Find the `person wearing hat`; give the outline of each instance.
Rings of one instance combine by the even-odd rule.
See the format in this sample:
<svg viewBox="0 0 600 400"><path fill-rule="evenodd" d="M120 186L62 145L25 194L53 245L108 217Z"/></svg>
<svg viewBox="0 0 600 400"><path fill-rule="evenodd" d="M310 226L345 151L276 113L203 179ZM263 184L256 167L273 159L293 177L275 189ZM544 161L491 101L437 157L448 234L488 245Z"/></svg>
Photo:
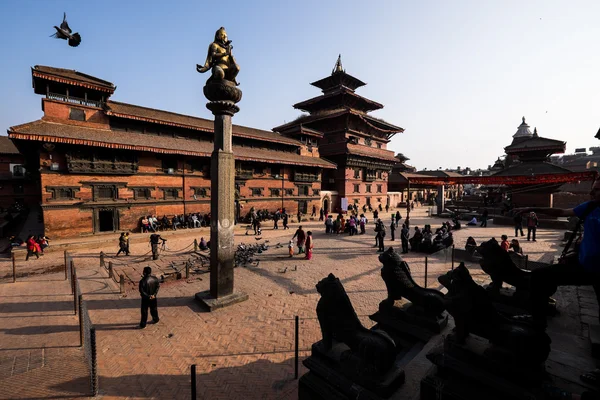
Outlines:
<svg viewBox="0 0 600 400"><path fill-rule="evenodd" d="M143 271L143 277L139 283L139 290L141 297L141 321L139 326L140 330L146 327L148 316L148 309L149 307L152 318L152 323L159 323L159 317L157 309L157 296L160 285L157 277L152 275L152 267L146 266Z"/></svg>

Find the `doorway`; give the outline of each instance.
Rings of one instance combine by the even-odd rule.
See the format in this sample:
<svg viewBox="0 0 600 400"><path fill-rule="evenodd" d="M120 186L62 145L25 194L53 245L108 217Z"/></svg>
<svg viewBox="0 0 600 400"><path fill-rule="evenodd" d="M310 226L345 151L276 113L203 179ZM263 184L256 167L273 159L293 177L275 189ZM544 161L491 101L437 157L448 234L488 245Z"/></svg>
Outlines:
<svg viewBox="0 0 600 400"><path fill-rule="evenodd" d="M115 209L98 209L98 232L111 232L117 230L115 222Z"/></svg>
<svg viewBox="0 0 600 400"><path fill-rule="evenodd" d="M323 208L324 214L328 214L329 212L329 201L328 199L324 199L323 202Z"/></svg>

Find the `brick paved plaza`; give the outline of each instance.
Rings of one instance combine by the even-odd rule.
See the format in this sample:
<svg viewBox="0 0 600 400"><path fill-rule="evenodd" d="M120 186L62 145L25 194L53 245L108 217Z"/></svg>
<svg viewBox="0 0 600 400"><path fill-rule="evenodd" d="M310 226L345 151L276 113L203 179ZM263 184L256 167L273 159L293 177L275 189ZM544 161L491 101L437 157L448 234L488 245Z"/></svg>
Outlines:
<svg viewBox="0 0 600 400"><path fill-rule="evenodd" d="M294 316L300 316L300 356L306 357L311 344L321 338L315 310L318 297L314 284L331 271L341 279L363 324L371 326L368 315L374 313L385 294L385 285L379 274L381 266L376 256L372 223L368 225L368 236L326 236L321 222L313 221L302 224L314 233L315 248L313 261L306 261L301 257L288 258L286 245L299 224L292 224L290 230L272 230L266 225L261 239L268 240L271 248L261 255L259 267L236 268L235 286L249 295L249 301L210 313L203 311L194 299L194 293L209 289L209 274L195 274L190 278L162 284L159 296L160 323L138 330L140 300L137 291L129 286L126 294L120 296L118 285L109 279L105 269L99 266L98 253L103 251L114 256L117 249L116 237L111 236L96 248L72 250L82 291L97 332L100 399L144 398L171 399L190 398L190 365L197 364L198 399L297 399L297 382L294 378ZM88 389L87 370L79 347L79 335L68 282L61 271L19 278L17 284L6 278L0 283L0 399L83 398ZM563 232L541 230L537 242L521 243L531 260L546 259L561 248L559 240ZM468 235L479 241L511 232L511 227L500 227L489 224L488 228L470 227L457 232L455 236L456 248L462 248ZM17 260L18 273L57 267L63 264L63 251L53 251L38 260ZM206 228L186 232L166 233L171 250L188 246L194 238L210 236ZM429 287L437 287L436 276L450 268L450 258L429 261ZM406 258L417 282L424 284L424 255L411 253ZM145 239L138 241L138 233L131 244L132 258L146 265L152 263L136 257L149 251ZM411 219L411 227L430 222L433 228L444 220L427 218L424 209L417 209ZM236 232L236 243L257 241L241 227ZM1 260L0 277L11 272L10 260ZM481 282L486 277L472 264L472 275ZM386 243L398 249L398 241ZM127 258L121 257L114 263L124 263ZM285 245L280 248L273 248L278 241ZM300 374L307 372L301 364Z"/></svg>

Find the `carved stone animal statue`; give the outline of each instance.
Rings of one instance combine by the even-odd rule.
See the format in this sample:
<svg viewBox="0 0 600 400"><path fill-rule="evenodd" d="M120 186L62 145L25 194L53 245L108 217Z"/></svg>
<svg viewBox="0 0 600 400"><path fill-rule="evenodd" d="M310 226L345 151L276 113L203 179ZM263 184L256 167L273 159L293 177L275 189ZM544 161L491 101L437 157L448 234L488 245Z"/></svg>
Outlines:
<svg viewBox="0 0 600 400"><path fill-rule="evenodd" d="M455 338L458 343L463 343L471 332L477 335L488 339L491 343L504 351L513 361L530 365L542 364L546 359L550 351L550 339L545 331L535 328L527 323L506 318L497 312L484 288L474 282L467 268L462 262L457 268L439 277L438 281L448 289L448 293L444 298L447 310L455 319Z"/></svg>
<svg viewBox="0 0 600 400"><path fill-rule="evenodd" d="M345 343L350 349L341 355L341 364L354 374L369 376L380 376L388 371L394 364L397 352L395 343L385 332L377 330L369 330L363 327L340 281L332 273L325 278L319 281L316 287L321 296L316 309L323 337L322 343L326 351L332 348L334 340Z"/></svg>
<svg viewBox="0 0 600 400"><path fill-rule="evenodd" d="M477 250L482 256L480 264L484 272L491 276L492 282L489 287L498 290L504 281L518 289L528 289L531 272L523 270L517 267L512 260L508 252L502 249L498 242L493 238L488 241L481 244Z"/></svg>
<svg viewBox="0 0 600 400"><path fill-rule="evenodd" d="M412 278L409 266L394 249L390 247L387 251L383 253L379 256L379 260L383 265L381 271L381 275L386 285L388 296L380 305L380 308L391 307L394 305L394 301L406 298L411 301L414 305L423 309L425 314L435 316L439 315L445 310L444 299L444 294L436 290L423 288L416 284Z"/></svg>

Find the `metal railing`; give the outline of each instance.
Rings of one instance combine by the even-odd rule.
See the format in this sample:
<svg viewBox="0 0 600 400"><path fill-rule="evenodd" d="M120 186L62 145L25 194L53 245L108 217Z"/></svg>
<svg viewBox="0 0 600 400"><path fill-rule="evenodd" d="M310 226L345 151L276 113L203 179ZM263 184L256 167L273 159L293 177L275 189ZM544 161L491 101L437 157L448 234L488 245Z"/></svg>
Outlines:
<svg viewBox="0 0 600 400"><path fill-rule="evenodd" d="M90 382L90 388L91 396L96 396L98 392L97 350L96 345L96 330L90 319L86 301L84 299L77 277L76 268L72 256L66 251L64 252L65 268L65 279L70 279L71 287L71 292L73 295L74 314L79 316L80 347L83 347L84 354L88 367Z"/></svg>

